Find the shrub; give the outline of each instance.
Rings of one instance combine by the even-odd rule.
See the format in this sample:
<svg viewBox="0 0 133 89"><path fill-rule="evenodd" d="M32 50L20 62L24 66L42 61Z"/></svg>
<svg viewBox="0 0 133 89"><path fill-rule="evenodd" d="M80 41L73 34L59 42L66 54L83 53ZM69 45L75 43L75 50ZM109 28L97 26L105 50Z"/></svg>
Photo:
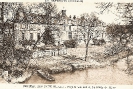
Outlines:
<svg viewBox="0 0 133 89"><path fill-rule="evenodd" d="M109 46L105 47L104 55L105 54L107 56L112 56L119 53L123 51L126 51L128 48L122 45L118 44L116 44Z"/></svg>
<svg viewBox="0 0 133 89"><path fill-rule="evenodd" d="M32 56L33 52L31 50L25 49L16 49L14 55L15 59L17 59L17 62L21 64L27 65L28 61L29 61L31 56Z"/></svg>
<svg viewBox="0 0 133 89"><path fill-rule="evenodd" d="M104 39L93 39L94 45L102 45L106 43Z"/></svg>
<svg viewBox="0 0 133 89"><path fill-rule="evenodd" d="M35 40L24 40L19 42L23 45L21 46L32 45L33 45L34 42L35 44Z"/></svg>
<svg viewBox="0 0 133 89"><path fill-rule="evenodd" d="M66 40L64 43L64 45L68 48L75 48L77 45L77 41L73 39L69 40Z"/></svg>

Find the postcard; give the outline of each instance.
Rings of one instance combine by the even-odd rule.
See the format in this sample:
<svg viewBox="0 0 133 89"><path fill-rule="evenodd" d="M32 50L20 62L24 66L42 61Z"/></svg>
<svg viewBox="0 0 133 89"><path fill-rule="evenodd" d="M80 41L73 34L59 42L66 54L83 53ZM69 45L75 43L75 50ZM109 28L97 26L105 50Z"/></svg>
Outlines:
<svg viewBox="0 0 133 89"><path fill-rule="evenodd" d="M28 89L66 89L133 89L133 13L133 2L111 1L104 1L74 0L61 0L25 1L21 0L19 1L1 1L0 4L0 87L3 89L19 89L17 88Z"/></svg>

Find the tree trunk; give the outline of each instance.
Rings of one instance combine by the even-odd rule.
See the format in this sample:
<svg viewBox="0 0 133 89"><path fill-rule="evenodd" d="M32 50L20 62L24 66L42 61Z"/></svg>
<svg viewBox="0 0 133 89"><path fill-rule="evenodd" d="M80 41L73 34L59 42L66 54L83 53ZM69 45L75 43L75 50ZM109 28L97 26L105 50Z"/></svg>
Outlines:
<svg viewBox="0 0 133 89"><path fill-rule="evenodd" d="M85 62L86 61L88 54L88 49L89 41L87 41L86 48L85 58Z"/></svg>
<svg viewBox="0 0 133 89"><path fill-rule="evenodd" d="M127 58L126 62L127 60L127 68L131 67L130 66L129 53L130 55L130 49L126 50L128 51Z"/></svg>
<svg viewBox="0 0 133 89"><path fill-rule="evenodd" d="M60 55L59 52L60 51L58 47L58 57Z"/></svg>
<svg viewBox="0 0 133 89"><path fill-rule="evenodd" d="M88 29L87 34L87 39L88 40L84 41L86 46L86 50L85 57L85 61L86 61L88 54L88 47L90 39L89 35L90 37L89 32L90 34L90 29Z"/></svg>
<svg viewBox="0 0 133 89"><path fill-rule="evenodd" d="M3 37L2 40L2 45L4 45L4 2L1 2L1 19L2 27L1 28Z"/></svg>
<svg viewBox="0 0 133 89"><path fill-rule="evenodd" d="M59 55L60 47L59 49L60 46L60 42L58 42L58 57L60 54Z"/></svg>

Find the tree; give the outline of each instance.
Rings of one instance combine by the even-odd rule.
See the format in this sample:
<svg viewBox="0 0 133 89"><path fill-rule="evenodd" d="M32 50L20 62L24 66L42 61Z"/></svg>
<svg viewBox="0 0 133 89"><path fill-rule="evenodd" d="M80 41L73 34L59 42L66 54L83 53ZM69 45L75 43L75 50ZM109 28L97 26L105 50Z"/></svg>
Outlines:
<svg viewBox="0 0 133 89"><path fill-rule="evenodd" d="M14 58L15 44L14 46L15 42L14 44L15 40L15 36L14 25L13 20L15 19L12 18L11 22L8 22L8 17L7 16L9 11L10 13L10 10L13 10L14 12L13 7L14 9L13 5L16 6L16 4L14 3L1 2L1 21L2 19L1 23L1 27L3 40L2 39L3 45L2 44L3 48L4 49L0 49L3 50L2 53L1 57L2 55L3 57L2 58L5 60L10 60L8 61L12 62ZM5 16L6 18L7 19L4 18ZM8 31L7 29L8 27Z"/></svg>
<svg viewBox="0 0 133 89"><path fill-rule="evenodd" d="M99 3L95 3L98 5L96 7L100 9L100 13L103 14L108 11L109 12L115 15L120 19L123 21L119 22L118 23L124 22L121 24L123 24L127 25L132 24L133 18L133 13L132 15L133 9L133 3L120 3L106 2L101 2Z"/></svg>
<svg viewBox="0 0 133 89"><path fill-rule="evenodd" d="M106 29L107 34L111 37L110 38L114 39L113 40L113 42L116 42L122 45L126 45L126 44L128 41L128 29L127 31L126 26L122 25L110 24L112 25L108 25ZM123 43L124 39L126 41L127 42Z"/></svg>
<svg viewBox="0 0 133 89"><path fill-rule="evenodd" d="M0 56L2 56L2 67L4 70L8 70L9 71L9 75L13 75L16 68L21 67L21 69L24 65L23 66L24 60L20 62L22 62L20 65L19 62L22 58L23 59L30 59L30 58L32 54L33 53L29 50L17 49L15 47L15 33L14 26L15 28L14 24L16 21L16 13L20 5L21 7L22 5L22 3L18 3L14 2L10 3L11 2L2 2L1 5L2 5L1 10L2 14L1 12L2 22L1 20L2 24L1 27L2 31L3 39L2 43L3 41L2 49L0 49L2 53L1 54ZM28 65L27 63L26 63L25 67L28 68L27 64ZM14 70L14 66L16 67ZM19 69L18 71L20 71Z"/></svg>
<svg viewBox="0 0 133 89"><path fill-rule="evenodd" d="M54 4L47 2L49 3L44 2L46 3L43 2L41 3L39 3L37 7L39 7L44 8L42 9L46 12L44 13L45 15L45 21L44 21L46 24L46 29L43 29L47 31L44 31L40 37L40 39L38 39L35 43L33 47L33 50L35 48L37 44L41 39L43 36L43 42L47 44L48 44L48 41L53 43L54 41L54 39L51 33L53 29L54 30L57 30L54 28L58 28L55 24L57 24L58 21L60 17L57 12L57 6ZM51 38L46 37L45 35L49 36ZM51 25L55 25L54 27Z"/></svg>
<svg viewBox="0 0 133 89"><path fill-rule="evenodd" d="M83 40L85 44L86 51L85 52L85 62L86 60L88 55L88 51L89 41L90 41L92 37L93 31L95 28L96 27L97 27L100 22L100 21L97 16L93 13L90 14L90 15L87 13L83 13L85 14L82 14L80 18L79 23L80 24L82 28L81 27L80 32L83 36Z"/></svg>
<svg viewBox="0 0 133 89"><path fill-rule="evenodd" d="M43 37L43 38L42 42L46 44L45 45L53 44L53 46L55 41L52 33L52 30L51 29L47 27L45 30Z"/></svg>
<svg viewBox="0 0 133 89"><path fill-rule="evenodd" d="M133 9L133 3L113 3L109 2L107 3L101 2L103 3L96 3L98 4L97 7L101 10L102 14L101 12L102 15L105 11L108 11L114 14L118 17L120 18L118 19L122 19L122 21L117 23L121 23L121 26L120 24L114 24L107 26L107 30L106 30L107 32L111 37L116 39L119 44L119 45L124 43L124 47L128 47L129 53L128 51L127 57L127 61L128 67L129 69L129 61L128 56L129 58L129 54L130 50L132 53L132 48L129 46L127 46L127 43L131 43L133 38L132 39L133 31L133 13L132 15ZM115 8L113 9L110 8ZM122 23L120 22L124 22Z"/></svg>

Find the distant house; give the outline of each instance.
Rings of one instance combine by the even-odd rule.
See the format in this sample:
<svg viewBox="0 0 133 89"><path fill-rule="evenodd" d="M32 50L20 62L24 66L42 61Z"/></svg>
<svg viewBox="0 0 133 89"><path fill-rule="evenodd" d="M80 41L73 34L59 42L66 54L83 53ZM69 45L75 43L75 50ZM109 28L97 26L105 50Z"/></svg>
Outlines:
<svg viewBox="0 0 133 89"><path fill-rule="evenodd" d="M13 21L14 23L15 39L16 46L22 46L21 41L28 40L32 41L33 43L34 44L37 40L38 42L37 46L39 46L40 47L46 45L41 41L42 39L41 37L45 31L46 27L50 26L51 28L52 26L52 35L54 36L55 40L55 45L58 46L59 44L63 44L64 41L72 39L77 39L78 44L81 44L82 46L83 40L83 34L79 31L83 29L82 28L78 23L79 18L74 15L75 16L69 16L69 18L66 14L66 10L62 10L61 13L59 13L61 16L60 20L58 21L54 18L56 17L52 17L50 21L50 24L47 23L47 19L46 15L37 14L33 13L29 13L25 12L23 8L19 7L16 13L14 21ZM107 27L99 26L95 28L93 34L91 38L96 38L100 39L102 38L106 39L106 35L105 28Z"/></svg>
<svg viewBox="0 0 133 89"><path fill-rule="evenodd" d="M54 19L54 16L53 18L51 22L52 22L51 24L47 24L46 17L45 15L39 15L32 13L28 13L28 14L22 9L24 8L19 8L16 14L16 17L14 25L15 28L14 28L16 32L15 31L15 35L16 45L21 45L20 41L27 40L32 40L37 41L45 31L46 27L49 25L53 28L52 31L52 35L54 36L55 40L55 45L62 44L63 44L64 41L67 40L71 39L76 38L76 34L77 26L76 24L68 24L69 20L67 16L66 15L66 10L62 10L61 16L62 16L61 20L57 23ZM38 44L38 45L41 44L41 40ZM57 29L60 31L59 33L57 30Z"/></svg>
<svg viewBox="0 0 133 89"><path fill-rule="evenodd" d="M24 8L19 8L16 14L15 24L14 25L16 33L15 34L16 39L14 40L16 40L16 44L18 45L22 45L21 44L20 42L24 40L34 40L34 42L35 42L40 39L41 41L41 36L45 31L45 30L48 25L47 26L46 16L44 15L40 15L32 13L27 13L22 9ZM52 23L52 25L51 25L53 28L56 27L56 24ZM52 29L53 32L51 33L56 33L56 31L55 31L56 29ZM42 41L38 42L38 45L42 43L40 42Z"/></svg>

